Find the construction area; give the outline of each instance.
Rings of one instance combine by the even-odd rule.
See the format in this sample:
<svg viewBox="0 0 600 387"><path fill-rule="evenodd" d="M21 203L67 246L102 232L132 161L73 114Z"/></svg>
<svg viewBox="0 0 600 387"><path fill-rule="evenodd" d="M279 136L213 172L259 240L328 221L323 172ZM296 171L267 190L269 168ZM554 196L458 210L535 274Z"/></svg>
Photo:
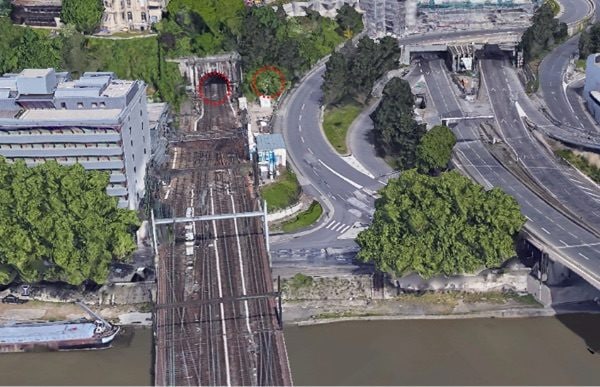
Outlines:
<svg viewBox="0 0 600 387"><path fill-rule="evenodd" d="M169 148L169 160L163 172L153 219L157 256L157 298L154 323L155 337L155 385L292 385L282 328L281 309L273 285L268 248L265 209L258 199L254 184L254 170L248 158L247 131L242 129L237 109L231 104L231 89L221 78L208 76L200 83L193 99L195 106L191 114L181 117L179 131L172 136Z"/></svg>

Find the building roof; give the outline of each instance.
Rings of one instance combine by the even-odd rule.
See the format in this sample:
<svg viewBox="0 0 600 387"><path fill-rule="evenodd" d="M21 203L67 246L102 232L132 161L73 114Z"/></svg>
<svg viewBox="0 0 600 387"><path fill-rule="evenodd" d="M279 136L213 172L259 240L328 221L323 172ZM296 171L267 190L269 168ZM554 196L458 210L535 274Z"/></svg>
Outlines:
<svg viewBox="0 0 600 387"><path fill-rule="evenodd" d="M285 149L285 143L282 135L278 133L273 134L264 134L256 136L256 141L257 151L261 152L262 151L269 151L277 149Z"/></svg>
<svg viewBox="0 0 600 387"><path fill-rule="evenodd" d="M50 74L54 73L54 69L50 68L45 68L47 69L24 69L20 74L20 76L25 77L34 77L36 78L41 77L45 77Z"/></svg>

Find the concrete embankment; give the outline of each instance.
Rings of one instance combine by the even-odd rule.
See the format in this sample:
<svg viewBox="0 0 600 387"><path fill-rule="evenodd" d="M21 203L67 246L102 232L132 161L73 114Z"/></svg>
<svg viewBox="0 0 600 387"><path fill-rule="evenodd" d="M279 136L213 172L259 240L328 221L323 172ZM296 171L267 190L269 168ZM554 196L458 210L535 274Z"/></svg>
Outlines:
<svg viewBox="0 0 600 387"><path fill-rule="evenodd" d="M564 313L600 313L600 308L596 302L585 302L564 304L558 307L545 307L537 302L531 295L519 289L512 288L505 280L500 288L496 282L488 283L487 288L482 284L475 290L449 290L404 292L388 283L378 288L373 286L373 279L369 276L324 277L316 278L300 275L283 281L282 287L283 297L283 316L286 324L309 325L354 320L444 319L485 318L511 318L551 316ZM510 282L517 285L523 281L513 279L516 274L512 273Z"/></svg>

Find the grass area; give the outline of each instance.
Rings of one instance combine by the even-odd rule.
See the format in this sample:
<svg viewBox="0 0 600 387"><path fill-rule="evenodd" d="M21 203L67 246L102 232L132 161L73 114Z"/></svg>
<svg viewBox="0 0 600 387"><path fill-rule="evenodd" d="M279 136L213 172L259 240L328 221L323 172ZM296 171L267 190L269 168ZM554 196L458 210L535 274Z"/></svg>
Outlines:
<svg viewBox="0 0 600 387"><path fill-rule="evenodd" d="M291 170L286 170L279 176L277 181L264 186L261 190L261 195L263 199L267 201L268 209L269 212L274 212L278 210L284 209L292 205L297 202L301 190L295 174Z"/></svg>
<svg viewBox="0 0 600 387"><path fill-rule="evenodd" d="M295 217L295 219L285 222L282 226L283 231L289 233L307 227L311 225L317 221L321 215L323 211L321 206L319 202L313 201L308 209Z"/></svg>
<svg viewBox="0 0 600 387"><path fill-rule="evenodd" d="M313 285L314 280L312 276L308 276L301 273L298 273L288 280L284 282L284 286L286 286L294 290L305 287L309 287Z"/></svg>
<svg viewBox="0 0 600 387"><path fill-rule="evenodd" d="M555 154L560 157L572 164L576 168L592 179L595 183L600 183L600 168L596 167L596 166L589 163L584 156L575 154L575 153L569 150L564 149L555 151Z"/></svg>
<svg viewBox="0 0 600 387"><path fill-rule="evenodd" d="M580 59L576 61L576 67L578 70L585 71L586 69L586 60L584 59Z"/></svg>
<svg viewBox="0 0 600 387"><path fill-rule="evenodd" d="M325 110L323 124L325 135L328 140L338 153L345 154L348 152L346 141L347 132L351 124L358 116L362 110L362 107L355 103L348 103L338 107L329 107Z"/></svg>

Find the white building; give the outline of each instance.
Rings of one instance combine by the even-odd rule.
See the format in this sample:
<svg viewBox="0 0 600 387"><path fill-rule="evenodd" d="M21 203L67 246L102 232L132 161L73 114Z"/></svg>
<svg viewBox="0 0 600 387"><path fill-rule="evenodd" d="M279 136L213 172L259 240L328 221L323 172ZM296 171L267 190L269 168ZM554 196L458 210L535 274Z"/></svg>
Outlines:
<svg viewBox="0 0 600 387"><path fill-rule="evenodd" d="M109 195L118 197L120 207L136 208L145 193L145 180L146 166L151 154L150 132L147 109L146 84L141 81L130 81L118 80L114 74L109 72L87 72L77 81L70 80L68 73L57 72L53 69L27 69L18 74L6 74L0 78L0 154L10 162L22 158L30 167L51 159L65 165L80 163L85 169L110 171L110 181L107 191Z"/></svg>
<svg viewBox="0 0 600 387"><path fill-rule="evenodd" d="M600 54L596 53L588 56L586 63L586 75L583 95L588 109L598 123L600 123Z"/></svg>
<svg viewBox="0 0 600 387"><path fill-rule="evenodd" d="M274 134L266 134L256 135L256 151L258 164L261 174L266 174L271 177L272 177L278 174L278 169L286 166L286 149L284 140L282 135L278 133Z"/></svg>
<svg viewBox="0 0 600 387"><path fill-rule="evenodd" d="M108 32L112 32L134 30L144 31L149 30L152 25L161 20L163 9L167 7L168 0L103 0L104 8L104 12L101 24L101 30Z"/></svg>

